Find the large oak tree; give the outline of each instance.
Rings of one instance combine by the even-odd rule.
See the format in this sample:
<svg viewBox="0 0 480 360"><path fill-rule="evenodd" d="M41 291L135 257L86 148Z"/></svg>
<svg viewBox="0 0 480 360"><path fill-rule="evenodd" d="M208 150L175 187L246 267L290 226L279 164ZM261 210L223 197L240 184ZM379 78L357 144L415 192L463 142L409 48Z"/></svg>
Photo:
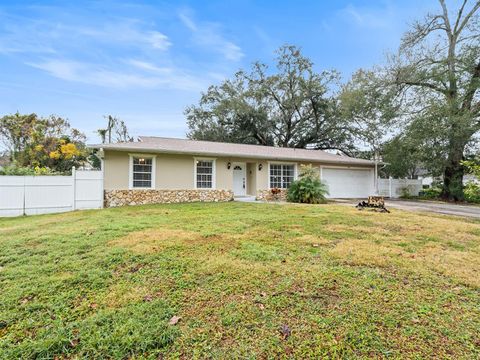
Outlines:
<svg viewBox="0 0 480 360"><path fill-rule="evenodd" d="M393 60L390 68L393 82L398 88L404 114L400 120L407 123L406 130L420 139L419 145L427 153L437 154L436 162L442 162L444 184L442 194L444 198L455 200L463 200L463 168L461 163L468 147L472 145L480 129L480 24L478 14L480 7L480 1L463 0L458 9L453 10L448 7L444 0L439 0L440 8L438 13L428 15L421 21L416 22L403 38L398 55Z"/></svg>
<svg viewBox="0 0 480 360"><path fill-rule="evenodd" d="M273 72L266 64L255 63L250 72L239 71L233 79L227 80L217 86L211 86L206 93L202 94L199 104L190 106L186 110L187 122L190 130L188 136L193 139L269 145L298 148L336 149L349 153L353 148L353 137L349 121L337 115L337 100L334 91L338 84L338 74L334 71L315 72L312 62L301 54L300 50L294 46L283 46L277 51L276 66Z"/></svg>

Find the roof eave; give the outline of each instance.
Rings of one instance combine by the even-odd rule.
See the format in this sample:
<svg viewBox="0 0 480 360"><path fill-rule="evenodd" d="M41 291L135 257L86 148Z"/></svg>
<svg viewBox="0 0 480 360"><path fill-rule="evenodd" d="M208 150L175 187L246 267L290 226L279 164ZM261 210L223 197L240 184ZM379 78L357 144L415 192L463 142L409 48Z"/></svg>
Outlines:
<svg viewBox="0 0 480 360"><path fill-rule="evenodd" d="M98 149L102 148L104 151L109 150L128 152L138 152L155 153L174 154L191 155L214 156L221 157L244 158L260 159L266 161L270 160L287 161L296 161L315 162L333 164L359 165L370 166L375 166L373 161L358 159L354 159L354 161L348 161L337 159L318 159L294 157L271 156L265 157L267 156L243 154L222 153L199 151L168 150L162 149L154 149L146 147L123 147L111 146L103 144L101 145L91 145L87 147Z"/></svg>

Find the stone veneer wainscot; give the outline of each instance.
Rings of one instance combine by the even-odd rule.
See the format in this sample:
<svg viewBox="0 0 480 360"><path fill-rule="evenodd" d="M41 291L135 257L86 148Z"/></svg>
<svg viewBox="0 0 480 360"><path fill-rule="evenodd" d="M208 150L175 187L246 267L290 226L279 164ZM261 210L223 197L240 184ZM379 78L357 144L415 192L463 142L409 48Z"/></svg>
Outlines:
<svg viewBox="0 0 480 360"><path fill-rule="evenodd" d="M138 189L134 190L105 190L105 207L115 207L129 205L157 204L164 203L200 202L224 202L233 200L233 192L229 190L159 190L143 190Z"/></svg>
<svg viewBox="0 0 480 360"><path fill-rule="evenodd" d="M280 189L280 192L277 194L273 194L271 190L258 190L256 199L258 200L269 201L286 201L287 199L287 194L288 190L286 189Z"/></svg>

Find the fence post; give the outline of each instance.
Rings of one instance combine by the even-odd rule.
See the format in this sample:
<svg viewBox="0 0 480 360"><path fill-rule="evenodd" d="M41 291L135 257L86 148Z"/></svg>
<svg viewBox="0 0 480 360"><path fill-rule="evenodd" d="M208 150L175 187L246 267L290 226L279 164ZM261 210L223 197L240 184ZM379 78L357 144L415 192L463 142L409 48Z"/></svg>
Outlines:
<svg viewBox="0 0 480 360"><path fill-rule="evenodd" d="M392 198L392 176L390 176L389 179L389 198Z"/></svg>
<svg viewBox="0 0 480 360"><path fill-rule="evenodd" d="M22 215L25 216L26 214L26 177L24 174L23 179L23 208Z"/></svg>
<svg viewBox="0 0 480 360"><path fill-rule="evenodd" d="M74 211L76 207L76 169L74 165L72 168L72 176L71 174L72 180L72 210Z"/></svg>

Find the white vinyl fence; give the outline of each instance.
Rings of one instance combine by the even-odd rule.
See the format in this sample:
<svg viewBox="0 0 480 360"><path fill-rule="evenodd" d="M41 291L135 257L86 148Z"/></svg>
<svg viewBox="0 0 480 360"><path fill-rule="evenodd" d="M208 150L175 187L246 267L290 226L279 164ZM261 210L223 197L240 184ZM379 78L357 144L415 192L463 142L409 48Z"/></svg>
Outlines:
<svg viewBox="0 0 480 360"><path fill-rule="evenodd" d="M378 178L378 185L379 195L392 198L399 198L406 193L411 196L418 196L420 191L422 191L422 179L395 179L391 178L387 179Z"/></svg>
<svg viewBox="0 0 480 360"><path fill-rule="evenodd" d="M49 213L70 211L78 209L91 209L103 207L103 175L102 171L81 171L72 169L72 176L0 176L0 216L12 216L42 214Z"/></svg>

